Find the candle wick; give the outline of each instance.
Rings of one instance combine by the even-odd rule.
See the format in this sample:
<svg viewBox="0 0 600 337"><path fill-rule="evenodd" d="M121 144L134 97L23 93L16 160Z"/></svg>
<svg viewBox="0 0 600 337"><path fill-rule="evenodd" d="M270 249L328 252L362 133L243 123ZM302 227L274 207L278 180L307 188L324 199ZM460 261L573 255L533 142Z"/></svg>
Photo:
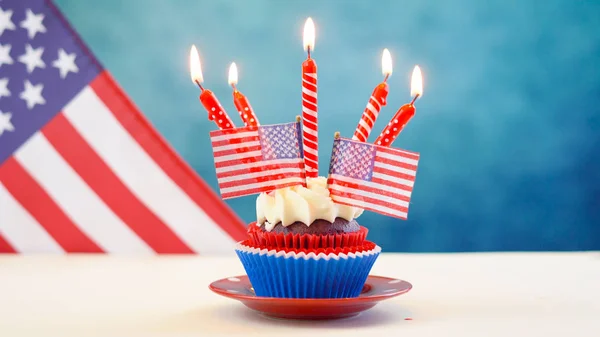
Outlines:
<svg viewBox="0 0 600 337"><path fill-rule="evenodd" d="M201 90L202 91L204 91L204 89L201 84L198 80L195 80L195 82Z"/></svg>
<svg viewBox="0 0 600 337"><path fill-rule="evenodd" d="M383 82L386 82L388 80L389 76L389 74L386 74L384 78Z"/></svg>
<svg viewBox="0 0 600 337"><path fill-rule="evenodd" d="M234 92L237 92L237 89L235 84L231 84L232 88L233 88Z"/></svg>
<svg viewBox="0 0 600 337"><path fill-rule="evenodd" d="M308 59L312 58L311 57L311 50L310 46L307 46L307 49Z"/></svg>
<svg viewBox="0 0 600 337"><path fill-rule="evenodd" d="M410 105L413 105L420 95L418 94L417 93L410 103Z"/></svg>

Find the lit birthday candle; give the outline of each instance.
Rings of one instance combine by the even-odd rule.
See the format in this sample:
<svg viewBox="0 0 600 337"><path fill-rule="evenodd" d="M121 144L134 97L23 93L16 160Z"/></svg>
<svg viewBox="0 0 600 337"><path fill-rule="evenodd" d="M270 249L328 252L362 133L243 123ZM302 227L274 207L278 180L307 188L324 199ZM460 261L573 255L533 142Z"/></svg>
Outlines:
<svg viewBox="0 0 600 337"><path fill-rule="evenodd" d="M411 95L413 98L411 102L402 106L395 115L377 139L376 139L375 144L383 146L391 146L393 142L412 117L415 115L416 109L414 105L415 101L422 95L423 91L422 75L419 66L415 66L412 74L411 83Z"/></svg>
<svg viewBox="0 0 600 337"><path fill-rule="evenodd" d="M363 142L366 142L377 118L380 112L382 106L385 106L387 102L388 88L387 80L392 73L392 60L388 49L384 49L382 56L382 72L385 77L383 81L376 86L362 115L361 119L355 130L353 139Z"/></svg>
<svg viewBox="0 0 600 337"><path fill-rule="evenodd" d="M240 115L243 121L245 126L260 126L259 122L247 98L241 92L237 90L236 86L238 81L238 72L236 64L232 62L229 69L228 81L233 89L233 96L234 104Z"/></svg>
<svg viewBox="0 0 600 337"><path fill-rule="evenodd" d="M234 124L212 91L206 89L202 86L203 78L201 67L201 64L198 52L195 46L193 45L190 51L190 72L192 80L195 84L197 84L201 91L199 98L202 104L208 113L208 119L215 122L220 129L234 128Z"/></svg>
<svg viewBox="0 0 600 337"><path fill-rule="evenodd" d="M311 57L311 51L314 50L315 36L315 28L312 19L308 18L304 26L303 43L305 51L307 51L307 58L302 65L302 108L303 130L303 140L304 158L306 173L307 177L315 178L318 177L318 130L317 85L317 66L315 61Z"/></svg>

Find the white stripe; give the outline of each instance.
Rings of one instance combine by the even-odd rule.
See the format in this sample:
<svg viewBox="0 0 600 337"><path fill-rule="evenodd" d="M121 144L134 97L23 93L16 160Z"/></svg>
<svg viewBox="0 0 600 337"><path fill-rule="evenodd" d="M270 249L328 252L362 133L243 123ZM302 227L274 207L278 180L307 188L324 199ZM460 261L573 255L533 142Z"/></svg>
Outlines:
<svg viewBox="0 0 600 337"><path fill-rule="evenodd" d="M302 98L303 103L305 102L312 105L317 105L317 104L310 101L303 97ZM314 110L308 108L308 107L306 108L310 110L308 111L313 111L314 113Z"/></svg>
<svg viewBox="0 0 600 337"><path fill-rule="evenodd" d="M388 181L392 181L409 187L413 187L414 185L414 181L409 180L381 173L377 172L373 172L373 178L376 178Z"/></svg>
<svg viewBox="0 0 600 337"><path fill-rule="evenodd" d="M375 107L369 102L367 105L367 109L374 115L375 119L378 117L379 111L377 111ZM374 125L375 121L368 115L366 115L373 123Z"/></svg>
<svg viewBox="0 0 600 337"><path fill-rule="evenodd" d="M318 156L318 149L315 148L310 146L306 146L303 148L304 152Z"/></svg>
<svg viewBox="0 0 600 337"><path fill-rule="evenodd" d="M253 168L257 167L261 167L265 165L263 161L260 161L256 162L245 164L234 165L216 168L216 171L217 175L223 173L237 170ZM280 164L296 164L301 162L301 159L279 159L278 162Z"/></svg>
<svg viewBox="0 0 600 337"><path fill-rule="evenodd" d="M340 175L334 174L329 175L334 179L364 186L372 188L380 189L389 192L399 194L410 197L412 192L397 188L387 185L366 181L358 179L350 178Z"/></svg>
<svg viewBox="0 0 600 337"><path fill-rule="evenodd" d="M365 197L376 199L376 200L388 203L400 205L408 208L409 204L408 202L384 195L376 193L369 192L364 190L351 188L335 184L327 186L331 189L336 190L342 192L349 193Z"/></svg>
<svg viewBox="0 0 600 337"><path fill-rule="evenodd" d="M303 113L305 113L316 118L317 118L317 112L305 106L303 106L302 109Z"/></svg>
<svg viewBox="0 0 600 337"><path fill-rule="evenodd" d="M70 218L89 238L100 246L105 251L111 253L153 253L152 249L144 242L118 217L112 211L85 182L77 173L61 156L41 133L37 133L15 153L15 157L40 185Z"/></svg>
<svg viewBox="0 0 600 337"><path fill-rule="evenodd" d="M355 206L356 207L365 208L369 208L380 211L390 214L398 216L405 219L407 218L407 213L380 205L378 205L362 201L347 198L335 195L332 195L332 200L347 203Z"/></svg>
<svg viewBox="0 0 600 337"><path fill-rule="evenodd" d="M303 93L308 95L309 96L316 98L317 98L317 93L305 87L303 87L302 90ZM313 102L312 104L314 104Z"/></svg>
<svg viewBox="0 0 600 337"><path fill-rule="evenodd" d="M260 151L253 151L251 152L239 153L229 155L225 155L216 157L214 157L214 161L215 163L219 163L225 161L239 159L250 158L255 157L262 156L262 152Z"/></svg>
<svg viewBox="0 0 600 337"><path fill-rule="evenodd" d="M64 253L64 251L60 246L48 233L12 196L0 182L0 232L17 252L22 253Z"/></svg>
<svg viewBox="0 0 600 337"><path fill-rule="evenodd" d="M213 152L225 151L228 150L240 148L240 144L227 144L229 145L225 145L214 147L213 148ZM257 141L253 141L251 142L247 142L243 143L243 147L248 147L259 146L261 142Z"/></svg>
<svg viewBox="0 0 600 337"><path fill-rule="evenodd" d="M366 134L361 130L363 129L358 128L355 130L355 134L357 131L365 140L365 142L367 138L368 140L368 135L364 135ZM356 141L361 141L358 137L354 136L353 137L352 139ZM360 125L360 122L359 123Z"/></svg>
<svg viewBox="0 0 600 337"><path fill-rule="evenodd" d="M254 178L261 177L266 177L271 175L289 173L298 174L302 173L300 168L278 168L280 169L267 170L259 172L255 172L238 175L220 178L218 179L218 183L221 184L241 180Z"/></svg>
<svg viewBox="0 0 600 337"><path fill-rule="evenodd" d="M371 131L371 127L361 118L359 122L360 125L364 127L363 128L367 131L367 136L369 136L368 135ZM364 138L368 138L368 137L366 137Z"/></svg>
<svg viewBox="0 0 600 337"><path fill-rule="evenodd" d="M388 164L375 161L374 167L376 167L391 170L393 171L402 173L413 176L413 177L416 176L416 171L409 169Z"/></svg>
<svg viewBox="0 0 600 337"><path fill-rule="evenodd" d="M263 161L260 161L256 162L245 164L234 165L217 168L216 167L216 171L217 175L221 173L238 170L242 169L246 169L258 167L261 167L265 165ZM296 164L301 162L301 160L299 159L279 159L277 163L280 164Z"/></svg>
<svg viewBox="0 0 600 337"><path fill-rule="evenodd" d="M317 73L304 73L304 75L311 77L315 79L317 79Z"/></svg>
<svg viewBox="0 0 600 337"><path fill-rule="evenodd" d="M263 182L259 183L247 184L225 188L221 189L221 193L223 194L241 191L246 190L263 187L266 184ZM288 177L290 178L285 178L269 181L269 185L277 185L291 183L296 182L301 183L305 180L300 177Z"/></svg>
<svg viewBox="0 0 600 337"><path fill-rule="evenodd" d="M302 130L307 133L316 137L318 137L318 132L315 130L305 125Z"/></svg>
<svg viewBox="0 0 600 337"><path fill-rule="evenodd" d="M91 88L87 87L66 106L64 114L78 131L131 191L135 195L182 239L194 251L204 253L230 253L235 242L184 192L178 187L131 136L116 119L108 109L96 95Z"/></svg>
<svg viewBox="0 0 600 337"><path fill-rule="evenodd" d="M396 155L388 153L381 151L377 151L376 156L392 160L409 164L414 165L418 165L418 160L415 160L410 158L404 157L400 155Z"/></svg>
<svg viewBox="0 0 600 337"><path fill-rule="evenodd" d="M380 104L374 96L371 96L370 99L378 106L374 107L378 110L380 110L381 106Z"/></svg>
<svg viewBox="0 0 600 337"><path fill-rule="evenodd" d="M316 87L317 85L317 84L310 81L304 78L302 78L302 80L303 82Z"/></svg>
<svg viewBox="0 0 600 337"><path fill-rule="evenodd" d="M216 136L211 137L211 142L215 142L225 140L230 140L238 138L254 137L258 136L258 132L256 131L246 131L246 132L227 134Z"/></svg>

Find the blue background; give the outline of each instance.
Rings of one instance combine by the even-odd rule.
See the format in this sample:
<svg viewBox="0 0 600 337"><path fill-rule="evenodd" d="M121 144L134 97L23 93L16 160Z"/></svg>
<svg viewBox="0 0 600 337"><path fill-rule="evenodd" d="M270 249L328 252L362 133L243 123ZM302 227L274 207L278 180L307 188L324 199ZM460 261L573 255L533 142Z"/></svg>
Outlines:
<svg viewBox="0 0 600 337"><path fill-rule="evenodd" d="M370 236L388 251L584 250L600 248L600 1L465 1L321 1L109 0L97 1L57 0L58 5L97 56L165 137L216 191L216 182L208 134L213 128L198 100L198 90L190 81L188 66L189 45L196 44L201 52L206 87L214 91L237 122L226 77L229 63L236 60L240 73L239 89L248 97L262 124L288 122L301 112L300 66L305 57L302 47L302 26L307 16L314 18L317 33L314 57L319 65L320 171L325 174L334 131L351 136L373 88L381 81L380 58L383 47L391 50L395 69L390 81L390 96L370 139L374 139L394 113L409 97L409 78L413 65L420 64L424 75L424 96L417 102L417 114L394 145L422 154L408 222L368 213L358 219L370 228ZM254 196L227 201L248 223L255 218Z"/></svg>

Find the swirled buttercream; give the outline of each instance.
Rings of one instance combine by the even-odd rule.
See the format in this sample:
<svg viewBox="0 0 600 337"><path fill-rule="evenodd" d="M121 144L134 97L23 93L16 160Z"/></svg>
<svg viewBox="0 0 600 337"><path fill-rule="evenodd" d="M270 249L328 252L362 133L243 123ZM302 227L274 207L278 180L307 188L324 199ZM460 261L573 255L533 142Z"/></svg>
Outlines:
<svg viewBox="0 0 600 337"><path fill-rule="evenodd" d="M279 189L268 193L262 193L258 196L256 204L257 222L258 227L265 223L265 229L268 231L272 230L275 225L281 222L282 226L288 226L296 222L301 222L309 226L316 220L320 219L332 222L338 217L350 221L356 218L362 214L363 210L359 208L355 207L337 204L332 201L327 185L327 179L323 177L307 178L307 187L300 186L296 186Z"/></svg>

